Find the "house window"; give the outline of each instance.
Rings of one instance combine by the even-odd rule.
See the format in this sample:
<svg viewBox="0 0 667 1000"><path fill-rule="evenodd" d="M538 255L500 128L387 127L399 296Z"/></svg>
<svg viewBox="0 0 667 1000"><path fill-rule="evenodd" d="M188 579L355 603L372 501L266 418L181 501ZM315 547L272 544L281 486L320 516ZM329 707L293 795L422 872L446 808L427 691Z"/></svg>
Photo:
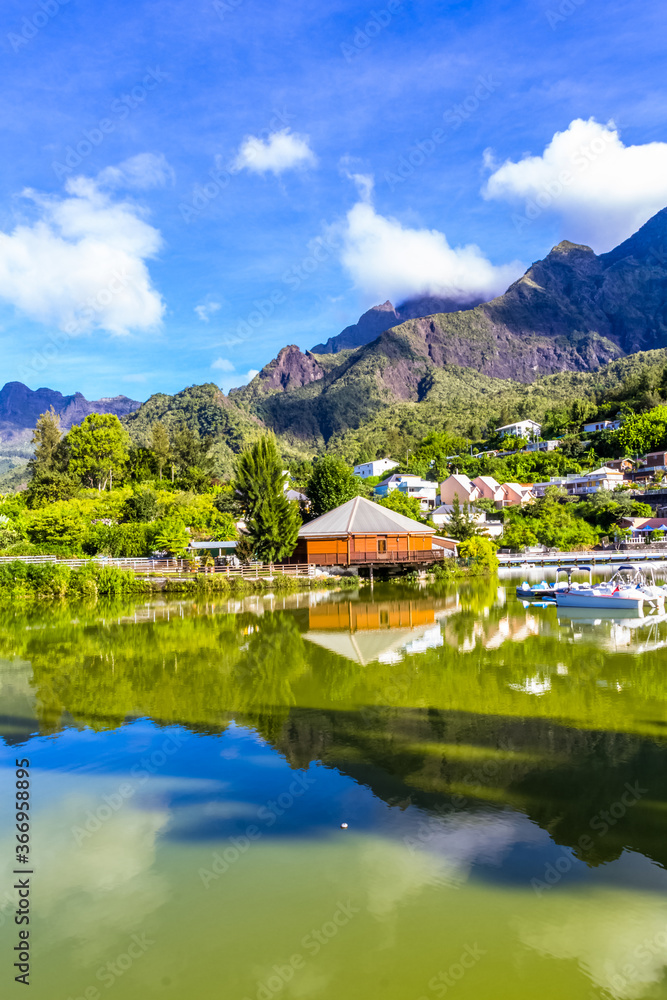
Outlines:
<svg viewBox="0 0 667 1000"><path fill-rule="evenodd" d="M387 553L387 539L378 539L378 553Z"/></svg>

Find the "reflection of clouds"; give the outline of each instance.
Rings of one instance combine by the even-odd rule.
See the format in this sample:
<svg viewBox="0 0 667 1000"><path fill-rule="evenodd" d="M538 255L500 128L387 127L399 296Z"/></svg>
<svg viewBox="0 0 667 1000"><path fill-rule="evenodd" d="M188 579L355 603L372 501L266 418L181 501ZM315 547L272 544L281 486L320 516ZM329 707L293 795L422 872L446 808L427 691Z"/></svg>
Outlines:
<svg viewBox="0 0 667 1000"><path fill-rule="evenodd" d="M552 919L548 921L519 922L519 934L522 942L542 955L562 960L575 960L596 986L617 1000L640 1000L652 986L661 981L667 966L667 901L655 895L640 895L613 891L579 898L570 892L562 899L552 899Z"/></svg>
<svg viewBox="0 0 667 1000"><path fill-rule="evenodd" d="M122 805L90 836L77 843L71 828L84 826L88 810L94 814L100 805L100 788L91 797L78 794L64 798L59 804L37 812L33 818L33 855L36 866L32 904L34 915L45 922L38 932L44 947L62 948L65 942L76 942L75 961L83 965L95 962L108 950L110 938L125 938L139 926L144 918L166 902L168 897L167 883L152 870L155 862L157 838L167 823L169 813L162 809L138 811L131 802ZM1 852L3 860L11 857L14 848L5 842ZM7 863L2 882L9 883L11 865ZM113 794L118 786L109 786L108 794Z"/></svg>

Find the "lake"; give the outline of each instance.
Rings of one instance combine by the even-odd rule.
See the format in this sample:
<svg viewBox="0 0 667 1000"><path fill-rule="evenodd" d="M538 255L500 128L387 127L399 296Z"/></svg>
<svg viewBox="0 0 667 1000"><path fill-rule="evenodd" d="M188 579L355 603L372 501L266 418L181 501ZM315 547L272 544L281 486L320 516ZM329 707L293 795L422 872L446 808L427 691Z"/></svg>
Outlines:
<svg viewBox="0 0 667 1000"><path fill-rule="evenodd" d="M30 994L33 1000L120 997L124 1000L369 1000L474 1000L567 1000L667 998L667 622L558 619L556 608L524 607L514 596L515 579L494 577L429 588L396 583L358 591L227 600L0 610L0 994L22 996L23 984L16 983L17 905L14 811L15 761L29 761L30 839L29 897Z"/></svg>

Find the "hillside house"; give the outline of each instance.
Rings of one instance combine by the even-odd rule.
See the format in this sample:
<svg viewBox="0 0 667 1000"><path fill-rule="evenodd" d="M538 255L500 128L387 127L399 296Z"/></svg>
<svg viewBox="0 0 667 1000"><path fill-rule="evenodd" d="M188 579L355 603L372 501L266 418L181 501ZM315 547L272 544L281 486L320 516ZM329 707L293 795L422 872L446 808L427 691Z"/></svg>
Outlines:
<svg viewBox="0 0 667 1000"><path fill-rule="evenodd" d="M492 476L479 476L472 480L472 484L478 488L480 492L481 498L489 499L500 505L502 502L504 494L501 486Z"/></svg>
<svg viewBox="0 0 667 1000"><path fill-rule="evenodd" d="M479 487L472 482L469 477L463 474L457 473L449 476L440 486L440 495L442 503L446 505L451 505L454 500L454 496L458 496L459 504L474 502L482 497L482 493Z"/></svg>
<svg viewBox="0 0 667 1000"><path fill-rule="evenodd" d="M502 437L510 436L524 438L531 440L535 440L539 438L541 434L541 425L531 420L523 420L496 428L495 433Z"/></svg>
<svg viewBox="0 0 667 1000"><path fill-rule="evenodd" d="M373 461L359 464L354 466L354 475L363 478L372 478L381 476L390 470L397 467L399 463L393 459L385 457L386 458L377 459Z"/></svg>
<svg viewBox="0 0 667 1000"><path fill-rule="evenodd" d="M405 474L394 474L374 488L374 494L380 498L386 497L392 490L398 489L407 496L418 499L422 510L429 510L435 508L437 491L437 483L422 479L419 475Z"/></svg>
<svg viewBox="0 0 667 1000"><path fill-rule="evenodd" d="M622 423L618 420L613 420L604 419L592 422L583 425L583 431L589 433L593 433L597 431L607 431L619 429Z"/></svg>

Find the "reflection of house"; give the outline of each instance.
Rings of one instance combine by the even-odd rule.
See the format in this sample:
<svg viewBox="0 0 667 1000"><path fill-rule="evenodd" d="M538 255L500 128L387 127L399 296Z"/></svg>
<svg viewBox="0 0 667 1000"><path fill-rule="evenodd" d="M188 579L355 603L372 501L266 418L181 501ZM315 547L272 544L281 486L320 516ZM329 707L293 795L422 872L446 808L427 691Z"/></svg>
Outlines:
<svg viewBox="0 0 667 1000"><path fill-rule="evenodd" d="M394 474L386 479L375 488L374 493L380 498L385 497L394 490L397 489L408 496L419 500L421 508L425 510L435 507L437 488L437 483L422 479L419 475L405 474Z"/></svg>
<svg viewBox="0 0 667 1000"><path fill-rule="evenodd" d="M391 469L396 467L399 463L393 459L387 458L382 458L371 462L363 463L354 466L354 475L363 478L367 478L380 476Z"/></svg>
<svg viewBox="0 0 667 1000"><path fill-rule="evenodd" d="M355 602L349 601L317 606L309 610L309 630L303 637L321 647L364 665L373 661L396 662L406 654L421 652L444 644L438 620L447 610L437 611L435 602L419 601ZM455 597L451 603L456 607Z"/></svg>
<svg viewBox="0 0 667 1000"><path fill-rule="evenodd" d="M302 526L299 532L297 547L289 561L319 565L335 565L424 564L432 563L445 557L443 548L433 546L434 528L404 516L361 497L357 497Z"/></svg>

